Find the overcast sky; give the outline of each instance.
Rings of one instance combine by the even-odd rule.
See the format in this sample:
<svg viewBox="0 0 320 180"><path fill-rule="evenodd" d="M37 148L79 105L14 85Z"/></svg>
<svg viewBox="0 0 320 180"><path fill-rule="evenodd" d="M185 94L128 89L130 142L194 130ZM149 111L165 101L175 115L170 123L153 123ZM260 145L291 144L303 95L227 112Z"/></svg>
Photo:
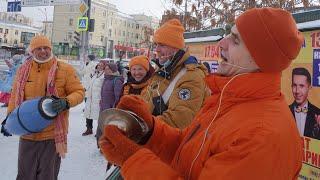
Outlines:
<svg viewBox="0 0 320 180"><path fill-rule="evenodd" d="M120 11L128 14L132 14L143 13L147 15L159 17L160 19L165 9L170 7L169 3L169 0L108 0L106 1L116 5L117 7ZM47 12L47 16L48 20L52 20L53 12L53 7L45 7L40 6L36 7L22 7L22 11L21 13L28 17L29 17L33 18L35 23L40 24L42 24L40 22L45 20L45 11ZM0 1L0 12L5 12L7 9L7 4L8 0L1 0ZM16 1L14 0L9 0L10 1Z"/></svg>

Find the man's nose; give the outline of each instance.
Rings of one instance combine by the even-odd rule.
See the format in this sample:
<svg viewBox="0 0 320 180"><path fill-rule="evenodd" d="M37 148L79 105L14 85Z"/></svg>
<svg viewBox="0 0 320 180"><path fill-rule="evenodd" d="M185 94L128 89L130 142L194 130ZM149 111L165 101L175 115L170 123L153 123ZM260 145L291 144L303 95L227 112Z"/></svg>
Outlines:
<svg viewBox="0 0 320 180"><path fill-rule="evenodd" d="M226 50L227 46L226 40L227 42L227 37L225 37L219 41L217 45L220 49L222 49Z"/></svg>

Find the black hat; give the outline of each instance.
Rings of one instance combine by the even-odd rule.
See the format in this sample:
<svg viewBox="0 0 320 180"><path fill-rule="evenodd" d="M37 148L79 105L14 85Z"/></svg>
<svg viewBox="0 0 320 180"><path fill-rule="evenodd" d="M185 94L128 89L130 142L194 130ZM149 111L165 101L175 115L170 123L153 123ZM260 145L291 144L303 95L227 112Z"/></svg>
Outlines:
<svg viewBox="0 0 320 180"><path fill-rule="evenodd" d="M95 55L88 55L89 60L93 61L95 59Z"/></svg>

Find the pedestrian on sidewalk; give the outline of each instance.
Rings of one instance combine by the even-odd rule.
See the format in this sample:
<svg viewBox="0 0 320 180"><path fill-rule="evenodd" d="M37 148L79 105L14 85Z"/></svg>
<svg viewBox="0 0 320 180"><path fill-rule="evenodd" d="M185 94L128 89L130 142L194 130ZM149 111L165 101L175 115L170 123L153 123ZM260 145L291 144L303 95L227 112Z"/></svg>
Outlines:
<svg viewBox="0 0 320 180"><path fill-rule="evenodd" d="M123 89L123 78L118 71L118 66L114 63L107 63L105 67L104 74L104 79L101 90L100 113L101 111L111 108L115 108L120 99L122 95ZM101 128L99 126L100 123L98 121L98 125L96 133L97 146L98 145L98 141L102 134Z"/></svg>
<svg viewBox="0 0 320 180"><path fill-rule="evenodd" d="M7 112L9 114L24 101L45 96L55 96L56 98L52 103L52 110L58 113L58 116L54 119L52 124L40 132L21 136L19 141L18 160L18 169L17 180L33 180L38 179L57 180L61 162L61 157L64 158L67 150L68 116L69 112L69 108L73 107L82 102L84 97L84 90L75 72L75 69L70 65L58 60L52 53L52 44L46 36L40 35L33 37L30 43L29 49L33 59L25 61L21 66L18 71L15 79Z"/></svg>
<svg viewBox="0 0 320 180"><path fill-rule="evenodd" d="M9 102L11 90L12 90L12 86L14 78L18 69L23 62L24 57L22 56L24 55L14 54L16 55L12 56L12 61L6 60L4 60L9 69L9 71L6 75L6 76L4 80L0 80L0 102L3 103L2 107L7 107Z"/></svg>
<svg viewBox="0 0 320 180"><path fill-rule="evenodd" d="M92 76L88 82L87 87L85 94L86 94L85 110L84 112L86 119L86 130L82 135L82 136L86 136L92 134L93 134L93 120L99 121L98 120L99 116L100 108L99 104L101 100L101 90L104 79L104 70L106 65L106 61L100 61L96 66L94 72L92 72Z"/></svg>

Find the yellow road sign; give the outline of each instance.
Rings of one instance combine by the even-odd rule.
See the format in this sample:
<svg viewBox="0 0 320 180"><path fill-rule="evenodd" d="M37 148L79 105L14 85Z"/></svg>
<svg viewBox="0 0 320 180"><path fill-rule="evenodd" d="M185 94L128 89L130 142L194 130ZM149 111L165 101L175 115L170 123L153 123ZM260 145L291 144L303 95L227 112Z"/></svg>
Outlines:
<svg viewBox="0 0 320 180"><path fill-rule="evenodd" d="M79 7L79 12L80 10L81 15L83 15L87 12L89 8L87 4L85 2L81 1L81 3Z"/></svg>

